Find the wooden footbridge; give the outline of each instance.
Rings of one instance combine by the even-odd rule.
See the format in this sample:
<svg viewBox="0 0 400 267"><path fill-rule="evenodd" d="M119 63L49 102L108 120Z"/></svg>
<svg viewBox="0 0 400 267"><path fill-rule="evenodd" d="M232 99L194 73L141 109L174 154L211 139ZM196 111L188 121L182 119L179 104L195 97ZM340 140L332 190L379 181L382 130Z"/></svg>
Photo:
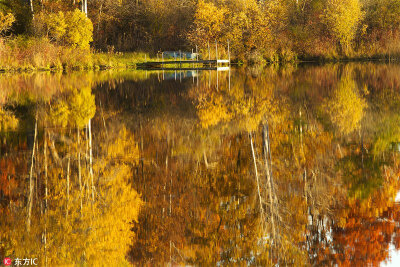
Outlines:
<svg viewBox="0 0 400 267"><path fill-rule="evenodd" d="M230 60L229 41L228 44L228 59L218 59L218 46L216 41L215 59L211 59L209 43L208 46L208 60L199 59L199 55L197 52L197 45L196 48L196 53L193 53L193 48L191 53L187 52L177 51L161 52L161 62L157 53L157 61L147 61L137 64L137 69L152 70L169 70L173 71L186 70L215 70L222 71L229 70L231 62Z"/></svg>

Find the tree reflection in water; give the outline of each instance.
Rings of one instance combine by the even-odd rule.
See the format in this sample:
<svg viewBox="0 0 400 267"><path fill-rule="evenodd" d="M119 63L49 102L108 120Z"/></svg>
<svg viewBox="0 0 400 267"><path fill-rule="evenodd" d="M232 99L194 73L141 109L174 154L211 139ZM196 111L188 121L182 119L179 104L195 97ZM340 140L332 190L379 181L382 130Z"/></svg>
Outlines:
<svg viewBox="0 0 400 267"><path fill-rule="evenodd" d="M368 63L307 66L270 67L260 70L242 68L222 73L206 72L180 80L161 78L169 75L143 72L94 72L62 74L25 74L0 76L0 222L1 226L0 257L37 257L42 265L79 264L190 265L378 265L389 258L389 246L399 247L399 207L394 200L399 189L398 122L400 101L398 73L400 66Z"/></svg>

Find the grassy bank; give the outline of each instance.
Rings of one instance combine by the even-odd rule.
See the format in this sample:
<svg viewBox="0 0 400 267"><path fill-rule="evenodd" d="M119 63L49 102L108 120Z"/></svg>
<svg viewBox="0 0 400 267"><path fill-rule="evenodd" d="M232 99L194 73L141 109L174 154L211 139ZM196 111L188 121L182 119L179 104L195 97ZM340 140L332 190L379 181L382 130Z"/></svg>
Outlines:
<svg viewBox="0 0 400 267"><path fill-rule="evenodd" d="M0 39L0 71L5 72L38 71L86 70L115 68L128 69L135 69L138 63L148 60L157 60L147 53L139 52L122 53L118 52L97 52L75 47L58 45L50 41L46 38L39 38L19 36L11 39ZM268 63L292 63L304 61L321 62L355 61L376 60L395 60L400 58L398 53L390 53L389 50L383 51L376 50L368 53L356 53L346 56L340 56L336 54L328 53L321 56L298 56L294 53L278 53L269 57L259 54L250 56L247 61L242 63L251 65L256 64L256 65Z"/></svg>
<svg viewBox="0 0 400 267"><path fill-rule="evenodd" d="M6 72L21 71L35 71L58 70L83 70L107 68L135 68L138 62L142 62L150 58L148 54L139 52L127 53L99 53L85 49L66 46L60 46L51 42L46 38L34 38L18 37L11 39L0 39L0 71Z"/></svg>

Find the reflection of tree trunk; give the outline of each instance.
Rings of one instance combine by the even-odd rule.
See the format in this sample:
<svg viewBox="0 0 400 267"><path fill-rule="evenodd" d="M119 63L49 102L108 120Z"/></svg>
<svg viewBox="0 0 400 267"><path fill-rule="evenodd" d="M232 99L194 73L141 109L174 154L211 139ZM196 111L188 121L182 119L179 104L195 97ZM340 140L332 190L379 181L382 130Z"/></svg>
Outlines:
<svg viewBox="0 0 400 267"><path fill-rule="evenodd" d="M34 149L36 149L35 156L36 154L35 167L36 172L35 179L35 185L34 189L35 193L35 200L37 203L38 199L38 194L39 190L38 189L39 185L38 181L40 177L40 171L41 169L39 163L40 165L40 158L39 147L38 142L36 142L36 146L34 146ZM40 182L42 182L41 180Z"/></svg>
<svg viewBox="0 0 400 267"><path fill-rule="evenodd" d="M93 167L92 150L92 141L91 124L91 120L89 119L88 127L89 135L89 169L91 180L91 185L92 201L94 201L94 191L95 189L94 184L93 171Z"/></svg>
<svg viewBox="0 0 400 267"><path fill-rule="evenodd" d="M306 163L305 165L306 161L304 150L303 139L302 117L302 115L301 108L299 112L300 120L299 130L300 134L300 139L301 155L302 159L301 161L304 167L303 173L304 189L304 197L306 202L306 206L308 206L308 189L307 176Z"/></svg>
<svg viewBox="0 0 400 267"><path fill-rule="evenodd" d="M267 177L267 184L269 193L270 211L271 216L272 234L273 240L277 239L276 238L275 223L274 199L273 190L273 183L272 174L270 166L270 159L271 161L270 155L271 157L270 151L269 138L268 125L266 124L263 129L264 149L264 159L265 169Z"/></svg>
<svg viewBox="0 0 400 267"><path fill-rule="evenodd" d="M45 213L47 212L48 202L47 204L48 190L48 177L47 160L47 132L45 129L44 138L44 167L45 185Z"/></svg>
<svg viewBox="0 0 400 267"><path fill-rule="evenodd" d="M47 201L48 195L48 181L47 154L47 130L45 130L44 135L44 152L43 150L44 156L44 167L45 187L45 196L44 211L45 223L45 227L43 235L44 248L45 252L45 266L47 266L47 209L48 205Z"/></svg>
<svg viewBox="0 0 400 267"><path fill-rule="evenodd" d="M68 156L67 173L67 178L66 176L67 182L67 196L66 213L66 218L68 218L69 210L69 202L70 180L70 155Z"/></svg>
<svg viewBox="0 0 400 267"><path fill-rule="evenodd" d="M30 172L29 179L29 189L28 208L27 225L27 229L28 233L30 231L31 219L31 211L32 213L34 187L33 174L34 163L35 151L37 135L37 119L38 115L36 112L35 124L34 137L34 141L32 153L31 162Z"/></svg>
<svg viewBox="0 0 400 267"><path fill-rule="evenodd" d="M80 205L81 211L83 207L83 202L82 204L83 198L82 200L83 196L82 180L81 171L81 163L80 156L81 158L80 149L80 137L79 126L77 129L77 137L78 143L77 141L78 147L78 177L80 193Z"/></svg>
<svg viewBox="0 0 400 267"><path fill-rule="evenodd" d="M50 151L54 161L58 167L60 167L62 166L62 162L55 147L54 140L53 141L49 134L49 145Z"/></svg>
<svg viewBox="0 0 400 267"><path fill-rule="evenodd" d="M343 158L343 155L340 144L338 142L337 146L339 151L340 157L341 158Z"/></svg>
<svg viewBox="0 0 400 267"><path fill-rule="evenodd" d="M262 199L260 189L259 174L258 176L257 164L254 147L253 142L253 140L251 132L249 133L251 146L253 161L254 161L255 177L256 175L257 189L259 198L259 202L261 214L264 214L262 203Z"/></svg>
<svg viewBox="0 0 400 267"><path fill-rule="evenodd" d="M203 158L207 169L209 166L206 154L205 150L203 150Z"/></svg>
<svg viewBox="0 0 400 267"><path fill-rule="evenodd" d="M108 136L108 131L107 129L105 120L102 106L101 101L100 99L100 105L101 113L103 124L106 134L107 138Z"/></svg>

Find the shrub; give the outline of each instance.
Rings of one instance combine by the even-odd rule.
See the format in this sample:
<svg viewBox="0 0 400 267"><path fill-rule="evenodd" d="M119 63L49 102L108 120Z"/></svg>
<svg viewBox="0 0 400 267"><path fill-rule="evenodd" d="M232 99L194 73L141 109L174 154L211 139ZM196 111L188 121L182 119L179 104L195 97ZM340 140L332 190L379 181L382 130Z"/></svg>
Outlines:
<svg viewBox="0 0 400 267"><path fill-rule="evenodd" d="M36 16L33 24L36 35L49 37L51 41L54 41L62 45L68 45L73 47L77 47L85 49L89 49L89 44L93 39L93 25L90 19L86 17L86 15L77 9L74 11L67 12L64 14L61 10L57 13L48 13L50 14L41 13Z"/></svg>
<svg viewBox="0 0 400 267"><path fill-rule="evenodd" d="M67 12L66 17L66 22L67 26L66 33L66 42L70 45L77 47L88 49L89 47L89 43L93 41L93 25L90 19L86 17L84 13L83 13L77 9L72 12Z"/></svg>
<svg viewBox="0 0 400 267"><path fill-rule="evenodd" d="M1 12L0 13L0 35L1 35L9 30L10 30L11 27L15 20L15 16L14 18L13 14L9 13L5 15Z"/></svg>
<svg viewBox="0 0 400 267"><path fill-rule="evenodd" d="M59 11L58 13L53 13L48 16L48 21L47 21L49 33L50 37L57 41L58 42L62 42L67 30L67 26L63 12Z"/></svg>

